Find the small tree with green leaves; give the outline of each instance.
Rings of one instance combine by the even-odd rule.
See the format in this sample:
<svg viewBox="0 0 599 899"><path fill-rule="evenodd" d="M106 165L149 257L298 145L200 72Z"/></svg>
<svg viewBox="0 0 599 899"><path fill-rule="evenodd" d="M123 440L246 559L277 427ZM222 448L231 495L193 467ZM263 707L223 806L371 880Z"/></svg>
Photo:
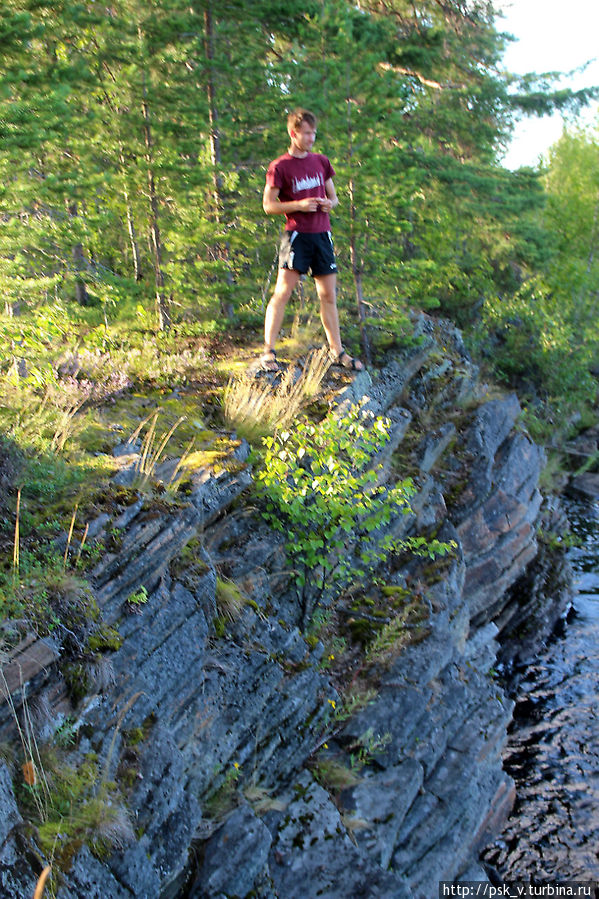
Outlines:
<svg viewBox="0 0 599 899"><path fill-rule="evenodd" d="M434 555L449 548L437 541L428 544L423 538L403 539L394 536L389 526L394 518L411 513L410 498L416 490L408 478L390 487L378 483L379 466L373 467L373 460L389 439L390 422L355 406L340 417L329 416L317 425L303 420L296 422L292 431L284 431L263 440L266 447L265 466L258 476L266 501L264 514L269 524L286 535L286 550L300 602L304 626L326 592L339 592L353 580L371 575L390 552L410 547Z"/></svg>

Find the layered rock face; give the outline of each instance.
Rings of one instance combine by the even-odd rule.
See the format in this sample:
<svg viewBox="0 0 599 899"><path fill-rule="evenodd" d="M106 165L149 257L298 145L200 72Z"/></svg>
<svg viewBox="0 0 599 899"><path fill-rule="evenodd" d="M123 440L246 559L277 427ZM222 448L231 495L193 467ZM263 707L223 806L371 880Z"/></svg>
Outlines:
<svg viewBox="0 0 599 899"><path fill-rule="evenodd" d="M421 599L415 632L382 662L358 660L353 674L333 676L325 643L299 631L300 615L281 540L268 529L247 497L252 478L243 444L236 450L238 465L219 473L196 471L185 502L170 509L149 508L143 499L95 523L96 536L118 527L123 539L92 571L92 586L106 622L117 626L124 642L110 657L111 673L75 709L80 736L77 753L96 750L110 779L123 780L136 838L100 860L83 847L61 877L59 899L91 897L256 897L286 899L310 897L429 897L437 894L439 880L485 879L476 854L503 821L513 802L513 784L502 770L501 756L512 707L494 677L499 637L522 623L523 605L512 592L538 556L537 530L543 502L537 486L544 455L518 426L519 406L515 396L488 397L455 329L422 316L417 325L415 348L396 356L375 378L361 372L335 399L331 414L357 401L392 421L392 440L376 461L386 482L411 474L417 488L410 514L389 523L395 535L427 533L456 544L455 554L442 565L414 558L396 562L389 584ZM7 771L0 767L1 883L6 896L31 896L36 864L25 864L24 838ZM66 702L49 645L35 644L44 661L28 670L29 695L46 696L59 724ZM16 705L23 693L16 655L5 668ZM326 614L352 620L346 597L328 596ZM245 600L235 610L223 600L223 578L236 584ZM132 614L129 599L142 584L149 598ZM352 702L356 682L368 686L367 698ZM5 705L0 724L8 732L11 719Z"/></svg>

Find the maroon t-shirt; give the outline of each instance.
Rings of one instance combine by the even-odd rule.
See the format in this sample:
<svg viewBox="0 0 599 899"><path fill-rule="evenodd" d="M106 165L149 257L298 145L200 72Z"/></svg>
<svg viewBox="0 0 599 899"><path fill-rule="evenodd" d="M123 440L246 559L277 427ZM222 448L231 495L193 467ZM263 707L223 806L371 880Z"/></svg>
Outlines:
<svg viewBox="0 0 599 899"><path fill-rule="evenodd" d="M299 158L286 153L270 163L266 177L267 185L279 188L279 200L283 202L293 201L308 197L326 197L325 182L334 176L335 172L328 158L322 154L309 152L305 157ZM285 230L307 233L325 232L330 230L330 218L327 212L318 210L314 212L298 212L287 213Z"/></svg>

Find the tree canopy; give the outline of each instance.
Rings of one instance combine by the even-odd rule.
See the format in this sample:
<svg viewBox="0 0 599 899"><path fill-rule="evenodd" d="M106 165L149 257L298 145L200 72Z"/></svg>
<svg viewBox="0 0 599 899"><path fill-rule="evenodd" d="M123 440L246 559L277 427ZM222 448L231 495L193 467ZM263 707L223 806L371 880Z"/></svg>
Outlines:
<svg viewBox="0 0 599 899"><path fill-rule="evenodd" d="M260 313L280 222L263 217L260 201L267 162L286 148L285 113L296 104L308 107L319 116L318 148L333 160L341 203L333 221L342 271L341 300L354 305L362 332L392 338L395 325L408 307L438 309L466 327L479 321L496 328L503 300L519 296L528 277L542 277L545 292L572 299L580 323L591 323L595 306L596 188L581 156L597 152L574 139L556 150L548 171L507 171L499 163L516 116L578 106L596 93L555 89L556 75L509 74L500 63L508 39L492 3L485 0L298 0L291 8L280 0L256 0L250 6L239 1L119 0L112 4L6 0L1 19L0 166L1 176L0 279L7 309L56 302L101 309L105 323L135 309L161 330L185 318L209 329L224 328L232 318ZM557 199L568 182L567 209ZM562 262L574 243L577 250L565 267Z"/></svg>

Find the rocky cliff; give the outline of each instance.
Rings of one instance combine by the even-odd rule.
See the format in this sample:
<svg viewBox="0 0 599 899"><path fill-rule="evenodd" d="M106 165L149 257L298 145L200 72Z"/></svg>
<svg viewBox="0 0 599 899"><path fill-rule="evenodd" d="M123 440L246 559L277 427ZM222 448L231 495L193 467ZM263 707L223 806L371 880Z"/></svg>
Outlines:
<svg viewBox="0 0 599 899"><path fill-rule="evenodd" d="M316 622L304 633L281 538L267 528L251 496L252 473L244 443L239 440L227 467L193 471L181 500L171 504L131 490L93 523L89 534L108 548L88 578L105 624L121 635L75 705L59 670L59 653L51 640L22 641L4 662L4 692L18 712L23 700L45 710L46 737L70 715L77 738L70 753L74 764L94 753L106 780L116 783L132 824L119 846L93 855L87 845L71 847L58 879L58 899L214 897L431 897L441 880L486 879L476 854L502 823L513 802L513 784L502 770L501 757L512 707L495 677L500 641L508 658L518 657L551 624L567 599L567 575L557 573L554 555L539 553L538 529L560 528L559 508L544 506L538 485L544 455L520 426L517 396L488 393L452 325L421 317L416 326L414 345L372 375L361 373L331 397L330 415L357 401L392 421L392 441L378 462L385 482L410 475L417 487L410 514L388 524L396 535L427 534L458 546L448 560L400 556L384 563L377 579L328 598ZM29 897L45 860L23 824L7 763L0 763L0 883L3 897ZM401 626L379 653L371 651L375 638L401 617ZM0 727L6 736L13 732L14 714L7 700L0 708ZM560 586L550 613L543 603L543 585L552 580ZM136 447L123 447L121 484L126 484Z"/></svg>

